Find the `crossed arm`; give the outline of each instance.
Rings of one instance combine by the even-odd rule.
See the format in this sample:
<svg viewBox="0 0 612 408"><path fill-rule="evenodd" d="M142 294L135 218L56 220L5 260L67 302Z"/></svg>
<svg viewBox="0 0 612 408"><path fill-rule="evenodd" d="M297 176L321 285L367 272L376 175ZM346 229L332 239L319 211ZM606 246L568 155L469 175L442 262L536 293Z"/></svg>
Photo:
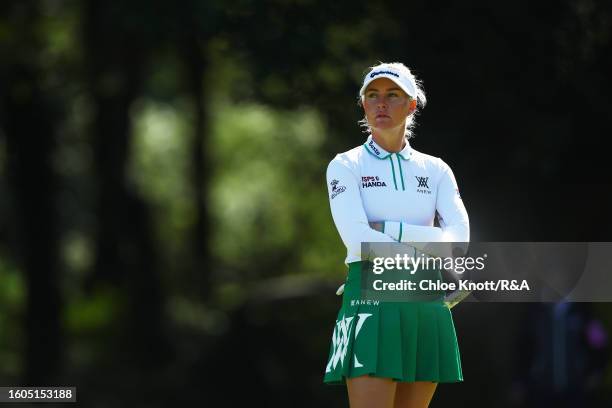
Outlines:
<svg viewBox="0 0 612 408"><path fill-rule="evenodd" d="M469 223L467 213L459 194L457 184L451 169L444 162L440 161L443 171L437 187L436 211L439 216L440 227L415 225L400 221L384 221L369 222L361 201L358 182L358 178L348 166L335 160L330 163L327 172L327 178L329 189L330 204L333 218L339 233L349 252L355 254L361 254L361 242L401 242L408 243L423 252L436 256L444 256L448 254L429 252L426 244L434 242L469 242ZM430 246L437 249L440 245ZM337 293L343 292L341 287Z"/></svg>

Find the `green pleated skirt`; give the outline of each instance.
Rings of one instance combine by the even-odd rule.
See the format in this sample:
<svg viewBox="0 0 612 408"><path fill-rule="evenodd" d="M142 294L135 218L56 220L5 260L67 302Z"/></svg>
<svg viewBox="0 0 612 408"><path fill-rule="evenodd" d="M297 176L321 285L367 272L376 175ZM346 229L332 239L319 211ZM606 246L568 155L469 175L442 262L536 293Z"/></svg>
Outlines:
<svg viewBox="0 0 612 408"><path fill-rule="evenodd" d="M435 382L458 382L463 380L458 343L450 309L445 305L442 298L424 302L386 302L361 298L361 262L350 263L342 302L333 331L329 356L324 375L324 382L330 384L344 384L346 379L366 375L387 378L402 382L428 381Z"/></svg>

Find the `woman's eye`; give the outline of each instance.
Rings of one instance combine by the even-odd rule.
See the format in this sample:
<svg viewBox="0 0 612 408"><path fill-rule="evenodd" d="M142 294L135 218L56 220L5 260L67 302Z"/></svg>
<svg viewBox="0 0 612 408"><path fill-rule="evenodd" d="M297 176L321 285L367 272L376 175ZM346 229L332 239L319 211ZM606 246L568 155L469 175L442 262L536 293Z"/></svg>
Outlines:
<svg viewBox="0 0 612 408"><path fill-rule="evenodd" d="M370 93L366 94L366 97L370 99L378 98L376 97L379 96L375 93Z"/></svg>
<svg viewBox="0 0 612 408"><path fill-rule="evenodd" d="M392 92L387 95L391 98L395 98L399 97L399 94L394 92Z"/></svg>

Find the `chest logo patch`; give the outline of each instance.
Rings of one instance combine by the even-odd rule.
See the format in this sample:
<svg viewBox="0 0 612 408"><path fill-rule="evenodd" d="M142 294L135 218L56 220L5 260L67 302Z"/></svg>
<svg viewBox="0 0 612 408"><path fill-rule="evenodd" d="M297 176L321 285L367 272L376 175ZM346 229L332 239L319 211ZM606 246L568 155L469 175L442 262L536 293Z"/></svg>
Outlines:
<svg viewBox="0 0 612 408"><path fill-rule="evenodd" d="M379 187L386 187L387 185L383 180L382 182L378 176L362 176L362 188Z"/></svg>
<svg viewBox="0 0 612 408"><path fill-rule="evenodd" d="M431 194L430 188L428 185L428 181L429 177L423 177L415 176L416 179L418 183L417 190L417 192L424 194Z"/></svg>

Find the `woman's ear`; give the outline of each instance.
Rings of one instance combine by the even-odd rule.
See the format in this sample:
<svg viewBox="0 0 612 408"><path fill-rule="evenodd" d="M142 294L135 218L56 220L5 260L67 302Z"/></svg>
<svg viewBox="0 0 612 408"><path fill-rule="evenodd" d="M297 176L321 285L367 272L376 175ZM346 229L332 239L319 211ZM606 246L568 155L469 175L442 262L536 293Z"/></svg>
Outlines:
<svg viewBox="0 0 612 408"><path fill-rule="evenodd" d="M416 99L411 99L410 102L409 107L411 115L414 111L415 111L417 106L417 102Z"/></svg>

